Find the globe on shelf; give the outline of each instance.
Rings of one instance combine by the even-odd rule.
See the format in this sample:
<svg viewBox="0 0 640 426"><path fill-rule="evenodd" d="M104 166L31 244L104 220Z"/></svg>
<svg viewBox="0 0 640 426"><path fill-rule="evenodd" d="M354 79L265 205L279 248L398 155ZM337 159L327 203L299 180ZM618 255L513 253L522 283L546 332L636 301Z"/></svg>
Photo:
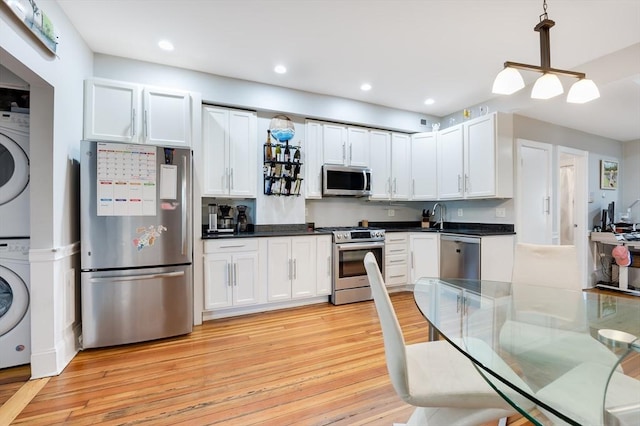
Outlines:
<svg viewBox="0 0 640 426"><path fill-rule="evenodd" d="M295 129L294 124L291 119L284 115L276 115L271 121L269 127L271 134L278 142L282 143L287 142L293 138L295 134Z"/></svg>

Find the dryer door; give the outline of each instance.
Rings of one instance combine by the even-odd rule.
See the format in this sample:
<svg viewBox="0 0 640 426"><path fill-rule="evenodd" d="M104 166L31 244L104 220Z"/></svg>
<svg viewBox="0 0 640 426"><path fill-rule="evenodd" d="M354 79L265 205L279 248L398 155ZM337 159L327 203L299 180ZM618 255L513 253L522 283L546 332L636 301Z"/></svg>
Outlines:
<svg viewBox="0 0 640 426"><path fill-rule="evenodd" d="M29 181L29 163L28 156L15 140L0 130L0 206L14 199L24 191Z"/></svg>
<svg viewBox="0 0 640 426"><path fill-rule="evenodd" d="M12 271L4 266L0 266L0 336L4 335L16 327L24 317L28 309L29 303L29 293L26 285L20 277Z"/></svg>

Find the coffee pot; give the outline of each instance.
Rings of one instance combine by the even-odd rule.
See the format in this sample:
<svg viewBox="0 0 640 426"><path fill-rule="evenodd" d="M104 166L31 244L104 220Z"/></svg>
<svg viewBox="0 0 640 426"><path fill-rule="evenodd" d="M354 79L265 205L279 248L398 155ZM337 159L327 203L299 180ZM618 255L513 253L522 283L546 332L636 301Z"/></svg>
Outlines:
<svg viewBox="0 0 640 426"><path fill-rule="evenodd" d="M208 207L208 230L209 232L213 232L217 231L218 227L218 212L217 205L215 204L209 204Z"/></svg>
<svg viewBox="0 0 640 426"><path fill-rule="evenodd" d="M248 231L248 218L246 212L246 211L248 207L245 205L237 205L236 208L238 212L237 219L238 232L244 232Z"/></svg>

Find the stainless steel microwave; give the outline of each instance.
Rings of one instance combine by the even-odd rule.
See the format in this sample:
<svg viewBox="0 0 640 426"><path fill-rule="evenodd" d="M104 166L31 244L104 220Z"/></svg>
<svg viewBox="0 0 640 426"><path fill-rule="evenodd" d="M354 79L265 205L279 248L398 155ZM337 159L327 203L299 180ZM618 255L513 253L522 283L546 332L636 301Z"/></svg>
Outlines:
<svg viewBox="0 0 640 426"><path fill-rule="evenodd" d="M371 170L365 167L324 164L322 167L322 192L323 196L349 196L362 197L371 195Z"/></svg>

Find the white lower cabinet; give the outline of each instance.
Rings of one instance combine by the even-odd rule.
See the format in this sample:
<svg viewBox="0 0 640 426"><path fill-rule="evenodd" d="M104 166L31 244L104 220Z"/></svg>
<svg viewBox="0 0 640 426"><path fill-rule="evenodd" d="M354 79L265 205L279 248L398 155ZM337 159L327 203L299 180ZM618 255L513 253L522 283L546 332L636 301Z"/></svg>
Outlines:
<svg viewBox="0 0 640 426"><path fill-rule="evenodd" d="M207 310L255 304L259 302L258 257L258 243L256 239L247 239L243 238L223 241L204 241L204 309Z"/></svg>
<svg viewBox="0 0 640 426"><path fill-rule="evenodd" d="M331 294L332 286L332 252L333 248L332 237L331 235L316 236L316 296L327 295Z"/></svg>
<svg viewBox="0 0 640 426"><path fill-rule="evenodd" d="M386 286L404 285L409 282L408 267L408 233L402 232L385 233L385 282Z"/></svg>
<svg viewBox="0 0 640 426"><path fill-rule="evenodd" d="M304 237L281 237L269 238L267 242L267 298L269 302L316 296L316 236Z"/></svg>
<svg viewBox="0 0 640 426"><path fill-rule="evenodd" d="M421 233L411 233L409 236L409 273L410 283L415 283L420 277L430 277L435 278L439 277L439 235L436 233L429 233L423 232Z"/></svg>

